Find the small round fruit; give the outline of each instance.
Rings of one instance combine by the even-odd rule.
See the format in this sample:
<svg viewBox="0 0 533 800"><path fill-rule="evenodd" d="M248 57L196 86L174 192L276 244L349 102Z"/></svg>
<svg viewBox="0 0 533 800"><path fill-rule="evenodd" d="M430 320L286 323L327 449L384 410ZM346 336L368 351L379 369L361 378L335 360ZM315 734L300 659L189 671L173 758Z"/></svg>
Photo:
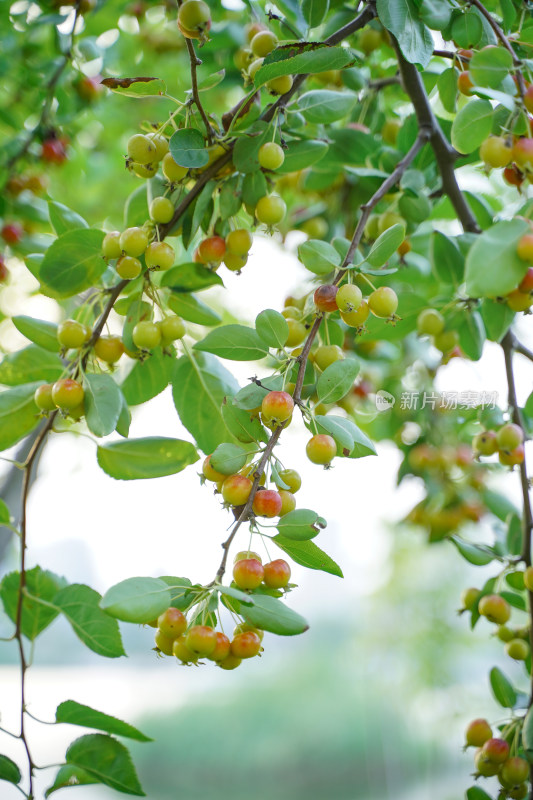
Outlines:
<svg viewBox="0 0 533 800"><path fill-rule="evenodd" d="M176 257L174 249L167 242L157 242L153 241L147 248L145 252L145 259L147 267L153 269L159 269L166 270L173 266Z"/></svg>
<svg viewBox="0 0 533 800"><path fill-rule="evenodd" d="M340 316L343 322L350 327L358 328L362 326L368 318L370 311L369 305L366 299L363 299L360 306L356 310L349 312L341 312Z"/></svg>
<svg viewBox="0 0 533 800"><path fill-rule="evenodd" d="M158 629L155 635L155 643L157 648L165 655L169 656L173 655L173 639L166 636Z"/></svg>
<svg viewBox="0 0 533 800"><path fill-rule="evenodd" d="M472 443L473 449L476 455L489 456L497 452L498 448L496 431L491 430L486 430L476 435L473 439Z"/></svg>
<svg viewBox="0 0 533 800"><path fill-rule="evenodd" d="M236 635L231 642L231 654L238 659L245 659L255 657L261 650L261 641L258 635L252 631L249 631Z"/></svg>
<svg viewBox="0 0 533 800"><path fill-rule="evenodd" d="M533 263L533 234L524 234L519 241L517 247L517 255L522 259L530 263Z"/></svg>
<svg viewBox="0 0 533 800"><path fill-rule="evenodd" d="M528 797L529 791L529 787L528 783L523 783L515 786L508 790L508 794L509 800L524 800Z"/></svg>
<svg viewBox="0 0 533 800"><path fill-rule="evenodd" d="M47 162L57 164L62 164L67 159L66 140L63 140L52 137L43 141L41 155L42 159Z"/></svg>
<svg viewBox="0 0 533 800"><path fill-rule="evenodd" d="M307 329L304 323L288 317L287 322L289 330L286 346L290 348L300 345L306 339L307 333Z"/></svg>
<svg viewBox="0 0 533 800"><path fill-rule="evenodd" d="M445 322L444 318L437 309L429 308L424 310L417 316L417 330L420 335L438 336L444 330Z"/></svg>
<svg viewBox="0 0 533 800"><path fill-rule="evenodd" d="M492 738L492 730L490 725L486 719L479 718L472 721L468 726L465 733L465 741L467 746L482 747L486 742Z"/></svg>
<svg viewBox="0 0 533 800"><path fill-rule="evenodd" d="M266 83L266 87L272 94L277 95L283 95L290 91L292 87L293 83L293 79L291 75L285 75L272 79Z"/></svg>
<svg viewBox="0 0 533 800"><path fill-rule="evenodd" d="M283 199L277 195L273 194L260 198L255 209L255 214L259 222L271 226L278 224L283 220L286 214L287 208Z"/></svg>
<svg viewBox="0 0 533 800"><path fill-rule="evenodd" d="M167 153L163 158L162 163L162 170L165 177L172 183L181 181L188 175L188 169L177 164L171 154Z"/></svg>
<svg viewBox="0 0 533 800"><path fill-rule="evenodd" d="M256 560L260 563L262 563L262 559L260 555L252 551L248 550L249 551L240 551L235 555L234 560L234 565L239 561L248 559L252 559Z"/></svg>
<svg viewBox="0 0 533 800"><path fill-rule="evenodd" d="M186 635L185 642L186 646L197 656L208 656L213 653L217 643L215 631L210 626L202 625L196 625L191 627Z"/></svg>
<svg viewBox="0 0 533 800"><path fill-rule="evenodd" d="M317 288L313 295L314 302L318 310L324 312L330 312L338 310L338 306L336 298L338 291L338 286L326 284Z"/></svg>
<svg viewBox="0 0 533 800"><path fill-rule="evenodd" d="M277 36L272 32L268 30L262 30L255 34L250 43L250 49L256 58L264 58L275 49L278 41Z"/></svg>
<svg viewBox="0 0 533 800"><path fill-rule="evenodd" d="M234 628L233 633L233 637L234 637L242 633L251 631L257 635L262 642L264 638L264 631L247 622L241 622Z"/></svg>
<svg viewBox="0 0 533 800"><path fill-rule="evenodd" d="M57 407L52 397L52 384L43 384L37 388L34 394L34 400L38 408L42 411L46 411L46 412L55 410Z"/></svg>
<svg viewBox="0 0 533 800"><path fill-rule="evenodd" d="M231 644L229 639L223 632L215 632L216 642L214 650L206 657L213 661L219 662L225 659L230 654Z"/></svg>
<svg viewBox="0 0 533 800"><path fill-rule="evenodd" d="M228 234L225 241L226 245L226 253L238 256L246 256L249 252L253 243L253 238L251 233L245 229L236 229Z"/></svg>
<svg viewBox="0 0 533 800"><path fill-rule="evenodd" d="M135 257L138 257L144 253L148 245L148 236L145 230L139 227L131 227L122 232L120 239L120 245L123 252L127 255Z"/></svg>
<svg viewBox="0 0 533 800"><path fill-rule="evenodd" d="M124 345L122 339L118 336L109 335L111 336L100 336L95 343L94 350L96 357L105 362L111 364L117 363L125 351Z"/></svg>
<svg viewBox="0 0 533 800"><path fill-rule="evenodd" d="M461 597L461 604L463 609L467 610L471 610L476 607L481 593L477 588L467 588L462 592Z"/></svg>
<svg viewBox="0 0 533 800"><path fill-rule="evenodd" d="M525 276L519 285L518 289L521 293L525 293L525 294L533 292L533 267L530 267L527 272Z"/></svg>
<svg viewBox="0 0 533 800"><path fill-rule="evenodd" d="M479 613L487 618L491 622L501 625L505 624L509 619L511 615L511 609L509 603L499 595L493 594L483 596L479 602L478 607Z"/></svg>
<svg viewBox="0 0 533 800"><path fill-rule="evenodd" d="M251 558L246 559L242 559L235 563L233 570L233 578L238 588L244 590L252 590L258 588L262 582L264 577L264 569L262 564L258 560Z"/></svg>
<svg viewBox="0 0 533 800"><path fill-rule="evenodd" d="M187 620L183 613L178 608L170 607L158 617L158 627L162 634L173 640L184 634L187 628Z"/></svg>
<svg viewBox="0 0 533 800"><path fill-rule="evenodd" d="M159 163L169 151L169 143L166 137L161 134L153 133L155 134L150 134L148 138L151 140L154 145L156 150L154 160Z"/></svg>
<svg viewBox="0 0 533 800"><path fill-rule="evenodd" d="M484 141L480 147L480 158L489 166L495 168L503 168L508 166L512 160L512 145L504 137L496 136L491 136Z"/></svg>
<svg viewBox="0 0 533 800"><path fill-rule="evenodd" d="M344 352L339 345L325 345L318 347L313 356L313 361L320 370L323 371L329 366L339 360L343 360L345 356Z"/></svg>
<svg viewBox="0 0 533 800"><path fill-rule="evenodd" d="M282 166L285 159L285 155L282 147L274 142L267 142L261 146L258 155L259 164L264 169L271 170L275 170Z"/></svg>
<svg viewBox="0 0 533 800"><path fill-rule="evenodd" d="M516 757L511 757L505 761L501 769L500 776L503 785L507 784L510 788L527 781L529 777L529 763L521 757L515 756Z"/></svg>
<svg viewBox="0 0 533 800"><path fill-rule="evenodd" d="M102 253L105 258L111 259L115 259L120 257L122 250L120 243L120 231L113 231L106 234L102 243Z"/></svg>
<svg viewBox="0 0 533 800"><path fill-rule="evenodd" d="M157 324L161 333L162 341L171 342L183 338L186 332L186 329L182 319L177 316L171 316L165 318L159 322Z"/></svg>
<svg viewBox="0 0 533 800"><path fill-rule="evenodd" d="M137 323L134 328L132 334L133 343L140 349L149 350L159 345L161 340L161 333L159 328L155 323L145 320Z"/></svg>
<svg viewBox="0 0 533 800"><path fill-rule="evenodd" d="M270 391L263 399L261 407L261 413L274 423L280 424L290 419L294 408L294 401L289 393L282 391Z"/></svg>
<svg viewBox="0 0 533 800"><path fill-rule="evenodd" d="M219 472L214 469L211 464L211 454L205 458L202 467L202 472L205 478L210 481L218 483L218 482L223 481L228 477L224 474Z"/></svg>
<svg viewBox="0 0 533 800"><path fill-rule="evenodd" d="M172 219L174 212L174 205L167 197L156 197L151 201L149 212L152 220L157 223L166 224Z"/></svg>
<svg viewBox="0 0 533 800"><path fill-rule="evenodd" d="M223 498L226 503L232 506L240 506L246 503L250 495L253 483L251 479L242 475L236 474L230 476L225 479L222 485L221 492Z"/></svg>
<svg viewBox="0 0 533 800"><path fill-rule="evenodd" d="M529 169L533 166L533 138L524 137L519 139L513 144L512 155L514 163L520 168Z"/></svg>
<svg viewBox="0 0 533 800"><path fill-rule="evenodd" d="M342 313L350 313L356 311L361 305L363 301L362 293L359 287L354 284L345 284L339 288L336 297L337 306Z"/></svg>
<svg viewBox="0 0 533 800"><path fill-rule="evenodd" d="M389 287L380 287L371 293L368 300L370 311L376 316L380 318L389 318L394 314L398 306L398 298L394 290Z"/></svg>
<svg viewBox="0 0 533 800"><path fill-rule="evenodd" d="M91 333L84 325L75 320L67 319L58 326L57 333L57 338L61 346L68 349L75 349L80 348L87 342L90 337Z"/></svg>
<svg viewBox="0 0 533 800"><path fill-rule="evenodd" d="M148 179L154 177L157 172L157 164L153 163L142 165L133 162L129 164L129 169L138 177Z"/></svg>
<svg viewBox="0 0 533 800"><path fill-rule="evenodd" d="M506 423L498 432L496 436L498 448L500 450L504 450L508 451L513 450L523 443L524 439L524 435L520 426L513 423Z"/></svg>
<svg viewBox="0 0 533 800"><path fill-rule="evenodd" d="M276 589L285 588L289 583L291 575L291 570L289 565L284 559L277 559L264 565L264 577L263 581L267 587Z"/></svg>
<svg viewBox="0 0 533 800"><path fill-rule="evenodd" d="M487 740L482 747L482 751L484 755L491 763L501 765L509 758L510 749L507 741L499 738L492 738Z"/></svg>
<svg viewBox="0 0 533 800"><path fill-rule="evenodd" d="M306 448L306 452L307 456L312 463L320 465L328 465L336 455L337 451L337 446L333 437L326 434L319 434L312 437L308 442Z"/></svg>
<svg viewBox="0 0 533 800"><path fill-rule="evenodd" d="M449 353L458 345L459 337L456 331L452 330L448 331L444 331L434 337L434 346L443 353Z"/></svg>
<svg viewBox="0 0 533 800"><path fill-rule="evenodd" d="M279 516L282 508L282 500L278 491L274 490L264 489L256 493L252 507L255 515L270 518Z"/></svg>
<svg viewBox="0 0 533 800"><path fill-rule="evenodd" d="M178 26L181 33L187 38L203 38L211 25L211 17L210 8L204 0L187 0L181 6L178 13Z"/></svg>
<svg viewBox="0 0 533 800"><path fill-rule="evenodd" d="M526 588L529 592L533 592L533 567L527 567L524 573L524 583Z"/></svg>
<svg viewBox="0 0 533 800"><path fill-rule="evenodd" d="M301 488L302 482L301 477L297 471L293 469L285 469L278 472L279 477L283 483L287 486L289 491L294 494Z"/></svg>
<svg viewBox="0 0 533 800"><path fill-rule="evenodd" d="M525 293L517 289L507 295L505 299L509 308L516 312L528 311L533 304L533 298L530 293Z"/></svg>
<svg viewBox="0 0 533 800"><path fill-rule="evenodd" d="M207 264L220 264L225 255L226 249L226 244L224 239L219 236L211 236L201 242L198 248L198 254L202 263Z"/></svg>
<svg viewBox="0 0 533 800"><path fill-rule="evenodd" d="M257 58L251 62L248 68L248 74L250 81L254 80L256 74L263 64L265 58Z"/></svg>
<svg viewBox="0 0 533 800"><path fill-rule="evenodd" d="M141 274L142 270L142 265L138 258L131 256L123 256L118 259L116 266L116 271L121 278L125 280L133 280Z"/></svg>
<svg viewBox="0 0 533 800"><path fill-rule="evenodd" d="M383 40L381 35L381 31L371 27L366 27L359 35L358 43L360 47L366 55L369 55L383 44Z"/></svg>
<svg viewBox="0 0 533 800"><path fill-rule="evenodd" d="M482 777L492 777L498 774L501 765L493 763L483 751L484 750L479 750L474 757L474 762L477 770Z"/></svg>
<svg viewBox="0 0 533 800"><path fill-rule="evenodd" d="M405 221L403 217L399 214L395 212L391 211L387 211L379 216L379 234L381 234L396 224L400 224L405 227Z"/></svg>
<svg viewBox="0 0 533 800"><path fill-rule="evenodd" d="M239 272L246 266L248 259L247 255L243 256L229 254L227 253L224 258L224 264L230 271L235 272Z"/></svg>
<svg viewBox="0 0 533 800"><path fill-rule="evenodd" d="M218 666L225 670L232 670L237 668L242 663L241 659L235 656L231 652L228 656L222 660L218 662Z"/></svg>
<svg viewBox="0 0 533 800"><path fill-rule="evenodd" d="M514 164L504 169L503 174L504 180L509 184L513 186L520 187L524 181L524 175Z"/></svg>
<svg viewBox="0 0 533 800"><path fill-rule="evenodd" d="M281 498L281 509L279 512L279 516L282 517L292 511L296 508L296 500L292 492L284 489L279 489L279 494Z"/></svg>
<svg viewBox="0 0 533 800"><path fill-rule="evenodd" d="M149 137L142 134L135 134L128 140L127 147L127 153L129 158L133 161L140 164L149 164L154 160L156 152L156 147Z"/></svg>
<svg viewBox="0 0 533 800"><path fill-rule="evenodd" d="M513 450L503 450L499 452L499 462L503 465L512 467L520 464L524 462L525 454L524 445L522 444Z"/></svg>
<svg viewBox="0 0 533 800"><path fill-rule="evenodd" d="M471 95L471 90L474 85L469 72L468 71L464 71L459 74L457 83L458 89L462 94L469 96Z"/></svg>
<svg viewBox="0 0 533 800"><path fill-rule="evenodd" d="M172 654L184 664L197 663L199 655L193 653L186 643L186 637L183 635L173 641L172 650Z"/></svg>
<svg viewBox="0 0 533 800"><path fill-rule="evenodd" d="M84 399L84 390L81 384L75 380L66 378L60 379L53 384L52 389L52 399L57 407L64 410L71 410L82 404Z"/></svg>
<svg viewBox="0 0 533 800"><path fill-rule="evenodd" d="M497 635L498 639L503 642L507 643L516 638L516 632L504 625L498 626Z"/></svg>
<svg viewBox="0 0 533 800"><path fill-rule="evenodd" d="M516 639L509 641L505 646L505 651L508 656L517 661L525 661L529 655L530 649L528 643L522 639Z"/></svg>

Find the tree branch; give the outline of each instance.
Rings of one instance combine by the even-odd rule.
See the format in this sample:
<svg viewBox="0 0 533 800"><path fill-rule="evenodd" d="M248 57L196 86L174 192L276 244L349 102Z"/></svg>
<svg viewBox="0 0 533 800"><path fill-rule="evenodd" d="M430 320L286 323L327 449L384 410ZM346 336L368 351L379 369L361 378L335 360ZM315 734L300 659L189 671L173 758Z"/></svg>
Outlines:
<svg viewBox="0 0 533 800"><path fill-rule="evenodd" d="M213 143L214 132L206 112L201 102L198 89L197 68L202 62L197 56L192 40L186 37L185 39L190 61L191 84L192 92L192 97L204 124L206 130L207 140L209 145Z"/></svg>
<svg viewBox="0 0 533 800"><path fill-rule="evenodd" d="M509 40L500 26L489 11L488 11L480 0L470 0L471 4L477 8L490 25L496 36L507 50L512 57L515 75L516 75L520 96L523 102L526 89L522 71L522 62L517 56Z"/></svg>

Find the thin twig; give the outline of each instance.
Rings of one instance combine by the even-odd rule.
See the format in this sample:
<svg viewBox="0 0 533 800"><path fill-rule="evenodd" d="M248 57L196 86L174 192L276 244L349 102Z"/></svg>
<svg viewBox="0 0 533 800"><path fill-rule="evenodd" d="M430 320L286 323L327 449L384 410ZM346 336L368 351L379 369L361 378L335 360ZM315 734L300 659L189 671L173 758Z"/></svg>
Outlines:
<svg viewBox="0 0 533 800"><path fill-rule="evenodd" d="M512 345L515 352L520 354L527 358L531 361L533 361L533 351L528 348L513 335L512 340Z"/></svg>
<svg viewBox="0 0 533 800"><path fill-rule="evenodd" d="M199 94L197 75L197 68L202 62L197 56L192 40L186 37L185 39L190 61L191 86L192 92L192 97L204 124L206 131L208 144L211 145L214 137L214 131L212 127L207 114L201 102Z"/></svg>

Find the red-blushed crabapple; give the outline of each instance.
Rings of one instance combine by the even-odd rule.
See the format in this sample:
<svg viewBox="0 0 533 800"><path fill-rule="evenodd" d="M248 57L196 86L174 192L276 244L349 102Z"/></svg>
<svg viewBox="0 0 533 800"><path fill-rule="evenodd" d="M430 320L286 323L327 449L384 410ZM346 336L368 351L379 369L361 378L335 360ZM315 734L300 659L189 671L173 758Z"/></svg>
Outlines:
<svg viewBox="0 0 533 800"><path fill-rule="evenodd" d="M63 410L72 410L81 405L84 399L84 390L81 384L75 380L66 378L57 380L52 387L52 399L57 407Z"/></svg>
<svg viewBox="0 0 533 800"><path fill-rule="evenodd" d="M503 168L508 166L512 160L512 143L504 137L498 136L491 136L482 142L480 149L480 156L487 166L494 168Z"/></svg>
<svg viewBox="0 0 533 800"><path fill-rule="evenodd" d="M215 632L216 642L214 650L207 656L208 659L217 662L224 660L230 653L230 640L223 632Z"/></svg>
<svg viewBox="0 0 533 800"><path fill-rule="evenodd" d="M533 267L530 267L518 287L519 292L527 294L533 292Z"/></svg>
<svg viewBox="0 0 533 800"><path fill-rule="evenodd" d="M280 518L284 516L296 508L296 500L293 493L290 491L282 489L278 489L281 500L281 508L279 514Z"/></svg>
<svg viewBox="0 0 533 800"><path fill-rule="evenodd" d="M511 609L509 604L501 595L492 594L483 596L479 601L478 608L480 615L484 616L491 622L501 625L505 624L509 619L511 615Z"/></svg>
<svg viewBox="0 0 533 800"><path fill-rule="evenodd" d="M226 250L226 246L225 239L219 236L212 236L202 241L198 247L198 255L202 263L215 265L220 264L224 258Z"/></svg>
<svg viewBox="0 0 533 800"><path fill-rule="evenodd" d="M215 649L217 643L216 634L212 627L204 625L195 625L188 630L185 639L185 643L191 652L200 657L204 656L207 657L212 654Z"/></svg>
<svg viewBox="0 0 533 800"><path fill-rule="evenodd" d="M502 465L512 467L523 463L525 456L524 444L521 444L513 450L503 450L499 452L499 460Z"/></svg>
<svg viewBox="0 0 533 800"><path fill-rule="evenodd" d="M228 477L223 481L221 490L222 496L225 502L232 506L240 506L246 503L250 495L253 484L252 480L245 476L239 474L235 474Z"/></svg>
<svg viewBox="0 0 533 800"><path fill-rule="evenodd" d="M234 628L233 633L233 637L237 636L237 635L242 633L251 631L257 635L262 643L264 636L264 631L247 622L241 622Z"/></svg>
<svg viewBox="0 0 533 800"><path fill-rule="evenodd" d="M55 137L50 137L43 141L41 151L41 160L58 165L62 164L67 158L67 152L66 148L67 142L65 139L59 139Z"/></svg>
<svg viewBox="0 0 533 800"><path fill-rule="evenodd" d="M159 629L163 635L173 640L184 634L187 628L187 621L185 616L178 608L170 607L159 616L157 621Z"/></svg>
<svg viewBox="0 0 533 800"><path fill-rule="evenodd" d="M245 659L255 657L261 650L261 641L258 635L252 631L248 631L239 634L232 639L231 644L231 654L240 659Z"/></svg>
<svg viewBox="0 0 533 800"><path fill-rule="evenodd" d="M508 450L508 451L516 449L524 440L524 435L520 426L513 423L507 423L497 432L497 441L498 449L503 450Z"/></svg>
<svg viewBox="0 0 533 800"><path fill-rule="evenodd" d="M282 500L279 492L275 490L264 489L257 491L252 505L254 515L271 518L279 516L282 508Z"/></svg>
<svg viewBox="0 0 533 800"><path fill-rule="evenodd" d="M291 417L294 407L294 401L289 393L282 391L270 391L263 399L261 407L262 414L266 416L273 424L280 424L286 421Z"/></svg>
<svg viewBox="0 0 533 800"><path fill-rule="evenodd" d="M315 305L320 312L332 312L338 310L336 298L338 291L338 287L330 284L326 284L317 288L313 297Z"/></svg>
<svg viewBox="0 0 533 800"><path fill-rule="evenodd" d="M171 656L173 653L173 639L165 635L158 629L155 635L155 642L156 646L164 655Z"/></svg>
<svg viewBox="0 0 533 800"><path fill-rule="evenodd" d="M263 580L266 586L276 589L285 588L289 583L291 575L291 570L289 565L284 559L277 559L264 565L264 576Z"/></svg>
<svg viewBox="0 0 533 800"><path fill-rule="evenodd" d="M458 90L463 94L469 96L474 85L471 78L469 71L464 71L459 74L457 82Z"/></svg>
<svg viewBox="0 0 533 800"><path fill-rule="evenodd" d="M509 757L510 750L509 745L506 740L499 738L491 738L484 743L482 747L482 752L487 759L494 764L502 765Z"/></svg>
<svg viewBox="0 0 533 800"><path fill-rule="evenodd" d="M481 747L490 739L492 738L492 730L490 725L486 719L480 718L470 721L465 733L465 740L466 746Z"/></svg>
<svg viewBox="0 0 533 800"><path fill-rule="evenodd" d="M509 184L518 187L520 187L524 181L525 176L514 164L513 165L505 168L503 172L503 176L505 181Z"/></svg>
<svg viewBox="0 0 533 800"><path fill-rule="evenodd" d="M533 233L529 233L523 235L518 242L517 247L517 254L521 259L530 263L533 263Z"/></svg>
<svg viewBox="0 0 533 800"><path fill-rule="evenodd" d="M307 456L312 463L320 465L328 465L335 456L337 452L337 446L333 437L326 434L319 434L312 437L308 442L306 448L306 452Z"/></svg>
<svg viewBox="0 0 533 800"><path fill-rule="evenodd" d="M533 138L524 137L517 140L513 145L512 154L513 161L519 168L530 169L533 165Z"/></svg>
<svg viewBox="0 0 533 800"><path fill-rule="evenodd" d="M252 590L258 588L263 581L264 575L264 569L262 564L254 558L248 558L240 560L234 564L233 573L234 580L238 588L244 590Z"/></svg>
<svg viewBox="0 0 533 800"><path fill-rule="evenodd" d="M172 648L172 654L184 664L195 663L198 661L199 655L193 652L186 644L186 637L183 635L173 641Z"/></svg>

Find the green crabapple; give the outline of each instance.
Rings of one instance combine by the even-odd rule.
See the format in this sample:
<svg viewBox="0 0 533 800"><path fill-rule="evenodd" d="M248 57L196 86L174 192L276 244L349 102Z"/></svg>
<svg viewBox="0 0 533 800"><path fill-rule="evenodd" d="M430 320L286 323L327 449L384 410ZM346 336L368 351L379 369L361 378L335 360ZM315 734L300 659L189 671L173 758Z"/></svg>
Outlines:
<svg viewBox="0 0 533 800"><path fill-rule="evenodd" d="M122 252L122 248L120 246L120 231L113 231L106 234L102 243L102 253L105 258L112 259L119 258Z"/></svg>
<svg viewBox="0 0 533 800"><path fill-rule="evenodd" d="M161 340L161 333L159 327L151 321L145 320L137 323L133 329L132 335L132 339L135 346L142 350L149 350L159 345Z"/></svg>
<svg viewBox="0 0 533 800"><path fill-rule="evenodd" d="M185 635L182 635L173 641L172 648L172 654L183 663L186 664L197 663L199 656L190 649L187 645Z"/></svg>
<svg viewBox="0 0 533 800"><path fill-rule="evenodd" d="M166 270L173 266L175 259L175 251L170 245L165 242L152 242L147 248L145 252L145 261L148 268Z"/></svg>
<svg viewBox="0 0 533 800"><path fill-rule="evenodd" d="M71 410L76 408L82 404L84 399L84 390L81 384L77 380L66 378L57 380L52 387L52 398L56 406L63 410Z"/></svg>
<svg viewBox="0 0 533 800"><path fill-rule="evenodd" d="M156 151L156 147L149 137L142 134L135 134L128 140L127 149L128 157L133 161L143 165L151 163L155 159Z"/></svg>
<svg viewBox="0 0 533 800"><path fill-rule="evenodd" d="M246 256L249 252L253 243L253 238L250 232L245 229L237 229L227 234L225 242L226 244L226 253L231 255L240 256Z"/></svg>
<svg viewBox="0 0 533 800"><path fill-rule="evenodd" d="M142 270L142 265L139 259L132 256L124 255L119 258L115 267L118 274L123 280L133 280L141 274Z"/></svg>
<svg viewBox="0 0 533 800"><path fill-rule="evenodd" d="M394 290L389 287L380 287L372 292L368 299L368 304L371 312L376 316L380 318L388 318L393 316L398 306L398 298Z"/></svg>
<svg viewBox="0 0 533 800"><path fill-rule="evenodd" d="M234 564L242 560L250 559L254 559L261 563L263 562L261 556L254 552L249 550L245 551L240 551L235 555L234 560Z"/></svg>
<svg viewBox="0 0 533 800"><path fill-rule="evenodd" d="M94 348L94 353L96 357L105 362L111 364L118 362L125 350L121 337L111 335L109 336L100 336L95 343Z"/></svg>
<svg viewBox="0 0 533 800"><path fill-rule="evenodd" d="M139 227L130 227L121 233L120 240L120 245L123 252L127 255L135 257L138 257L144 253L148 245L148 236L145 230Z"/></svg>
<svg viewBox="0 0 533 800"><path fill-rule="evenodd" d="M171 201L165 197L157 197L152 200L149 210L151 219L155 222L164 224L168 223L172 219L174 212L174 207Z"/></svg>
<svg viewBox="0 0 533 800"><path fill-rule="evenodd" d="M336 296L336 300L337 306L341 312L347 313L355 311L360 307L363 300L361 289L356 284L344 284L339 289Z"/></svg>
<svg viewBox="0 0 533 800"><path fill-rule="evenodd" d="M281 508L279 512L279 516L282 517L292 511L296 508L296 500L293 493L290 491L282 489L278 489L281 500Z"/></svg>
<svg viewBox="0 0 533 800"><path fill-rule="evenodd" d="M171 656L173 653L173 639L168 637L164 634L158 629L155 635L155 642L156 646L164 655Z"/></svg>
<svg viewBox="0 0 533 800"><path fill-rule="evenodd" d="M478 606L479 613L487 618L491 622L501 625L505 624L509 619L511 615L511 609L509 604L501 595L492 594L483 596L480 600Z"/></svg>
<svg viewBox="0 0 533 800"><path fill-rule="evenodd" d="M161 333L161 339L163 343L168 343L183 338L186 332L186 329L182 319L177 316L169 316L156 323Z"/></svg>
<svg viewBox="0 0 533 800"><path fill-rule="evenodd" d="M486 430L476 435L472 442L473 450L476 455L489 456L497 452L498 448L497 437L496 432L492 430Z"/></svg>
<svg viewBox="0 0 533 800"><path fill-rule="evenodd" d="M277 195L272 194L260 198L255 208L255 214L258 221L270 227L279 223L283 220L286 214L287 208L283 199Z"/></svg>
<svg viewBox="0 0 533 800"><path fill-rule="evenodd" d="M417 318L417 330L420 335L424 335L435 336L440 334L444 330L445 322L444 318L437 309L429 308L421 311Z"/></svg>
<svg viewBox="0 0 533 800"><path fill-rule="evenodd" d="M65 348L71 349L77 349L82 347L89 339L91 335L91 330L76 320L68 319L59 324L57 331L57 338L60 345Z"/></svg>
<svg viewBox="0 0 533 800"><path fill-rule="evenodd" d="M280 145L279 145L274 142L267 142L261 146L258 155L259 164L263 169L272 170L276 170L283 165L285 158L284 152Z"/></svg>
<svg viewBox="0 0 533 800"><path fill-rule="evenodd" d="M34 397L34 402L41 411L49 411L56 410L57 407L52 398L52 384L43 384L35 390Z"/></svg>
<svg viewBox="0 0 533 800"><path fill-rule="evenodd" d="M465 733L465 741L467 746L482 747L488 740L492 738L492 730L490 725L487 720L480 718L472 721L468 726Z"/></svg>
<svg viewBox="0 0 533 800"><path fill-rule="evenodd" d="M180 31L186 38L203 39L206 33L211 27L211 15L209 6L202 0L186 0L180 7L178 13L178 27Z"/></svg>
<svg viewBox="0 0 533 800"><path fill-rule="evenodd" d="M525 661L529 655L530 649L528 643L522 639L516 638L506 643L505 648L506 654L511 658L517 661Z"/></svg>
<svg viewBox="0 0 533 800"><path fill-rule="evenodd" d="M467 610L471 610L476 607L481 593L477 588L467 588L462 592L461 597L461 604L463 609Z"/></svg>
<svg viewBox="0 0 533 800"><path fill-rule="evenodd" d="M277 44L278 39L275 34L267 30L262 30L255 34L250 43L250 48L253 54L258 58L263 58L273 51Z"/></svg>
<svg viewBox="0 0 533 800"><path fill-rule="evenodd" d="M307 456L312 463L320 465L328 465L335 456L337 452L337 446L334 439L330 435L324 434L319 434L312 437L308 442L306 448L306 452Z"/></svg>
<svg viewBox="0 0 533 800"><path fill-rule="evenodd" d="M497 434L497 439L498 449L510 451L516 449L523 442L524 438L523 432L520 426L513 423L509 423L500 428Z"/></svg>

